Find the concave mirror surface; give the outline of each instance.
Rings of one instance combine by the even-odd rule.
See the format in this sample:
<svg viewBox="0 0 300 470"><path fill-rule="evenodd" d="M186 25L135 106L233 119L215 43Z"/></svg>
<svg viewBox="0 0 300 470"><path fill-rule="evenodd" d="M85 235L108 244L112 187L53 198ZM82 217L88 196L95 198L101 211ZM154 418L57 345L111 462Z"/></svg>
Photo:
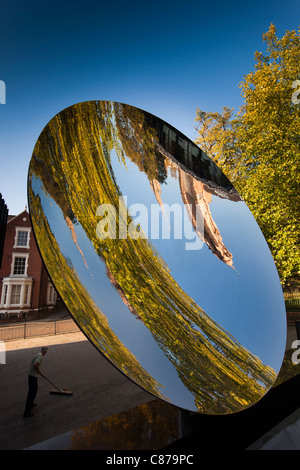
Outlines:
<svg viewBox="0 0 300 470"><path fill-rule="evenodd" d="M28 198L33 229L43 259L53 284L79 327L104 356L129 378L151 394L184 409L207 414L225 414L239 411L257 402L273 384L282 364L286 340L286 324L284 300L276 268L265 240L249 209L233 186L211 159L186 137L164 121L142 110L121 103L104 101L90 101L74 105L57 114L44 128L36 144L29 167Z"/></svg>

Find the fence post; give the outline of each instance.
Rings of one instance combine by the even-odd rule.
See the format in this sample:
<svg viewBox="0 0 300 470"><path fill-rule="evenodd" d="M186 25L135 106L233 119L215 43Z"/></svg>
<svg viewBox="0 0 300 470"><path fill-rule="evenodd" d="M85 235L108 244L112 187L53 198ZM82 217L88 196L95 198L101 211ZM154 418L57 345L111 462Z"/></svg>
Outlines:
<svg viewBox="0 0 300 470"><path fill-rule="evenodd" d="M26 339L26 322L24 322L24 339Z"/></svg>

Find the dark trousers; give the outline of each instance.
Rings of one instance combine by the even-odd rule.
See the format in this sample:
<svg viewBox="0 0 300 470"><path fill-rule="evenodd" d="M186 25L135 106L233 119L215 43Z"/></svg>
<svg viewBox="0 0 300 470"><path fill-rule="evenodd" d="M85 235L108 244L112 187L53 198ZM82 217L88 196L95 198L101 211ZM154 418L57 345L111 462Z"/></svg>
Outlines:
<svg viewBox="0 0 300 470"><path fill-rule="evenodd" d="M29 415L33 406L34 401L37 393L38 387L38 381L37 377L34 377L29 375L28 378L28 391L26 403L25 408L24 415Z"/></svg>

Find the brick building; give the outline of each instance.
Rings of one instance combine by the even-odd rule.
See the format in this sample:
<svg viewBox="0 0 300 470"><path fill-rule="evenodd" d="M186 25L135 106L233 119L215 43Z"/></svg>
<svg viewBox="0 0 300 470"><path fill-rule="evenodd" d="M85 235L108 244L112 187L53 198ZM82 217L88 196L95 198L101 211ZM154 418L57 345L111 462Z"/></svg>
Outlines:
<svg viewBox="0 0 300 470"><path fill-rule="evenodd" d="M1 194L0 195L0 269L1 267L2 259L4 243L6 227L6 225L8 214L8 210L4 200Z"/></svg>
<svg viewBox="0 0 300 470"><path fill-rule="evenodd" d="M0 271L0 317L26 317L28 313L35 314L46 308L51 309L56 304L57 296L55 289L49 279L48 275L41 258L35 241L28 212L25 210L17 216L9 215L7 219L5 238L3 250L2 264Z"/></svg>

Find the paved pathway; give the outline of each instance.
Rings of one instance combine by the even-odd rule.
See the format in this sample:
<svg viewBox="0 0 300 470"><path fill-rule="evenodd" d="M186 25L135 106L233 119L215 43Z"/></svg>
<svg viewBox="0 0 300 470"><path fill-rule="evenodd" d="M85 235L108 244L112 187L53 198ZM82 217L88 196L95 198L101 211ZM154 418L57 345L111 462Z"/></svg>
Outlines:
<svg viewBox="0 0 300 470"><path fill-rule="evenodd" d="M0 364L0 450L11 449L24 449L103 418L153 400L153 396L147 393L130 381L106 360L101 355L90 343L81 332L6 342L6 364ZM49 390L53 387L40 376L39 381L39 389L37 399L38 404L35 410L35 416L28 419L22 418L27 392L27 375L29 363L34 355L43 345L47 345L49 350L43 361L42 370L49 378L61 388L68 387L73 391L73 396L49 395ZM296 338L295 328L288 328L287 349Z"/></svg>
<svg viewBox="0 0 300 470"><path fill-rule="evenodd" d="M69 334L20 340L6 343L6 364L0 364L0 450L23 449L113 414L152 400L154 398L130 381L105 359L91 344L82 333ZM34 417L23 419L23 414L27 391L27 375L29 364L33 356L44 344L50 348L44 358L41 369L47 377L61 388L67 387L73 391L73 396L58 395L50 394L49 390L53 388L45 379L39 377L39 387Z"/></svg>

